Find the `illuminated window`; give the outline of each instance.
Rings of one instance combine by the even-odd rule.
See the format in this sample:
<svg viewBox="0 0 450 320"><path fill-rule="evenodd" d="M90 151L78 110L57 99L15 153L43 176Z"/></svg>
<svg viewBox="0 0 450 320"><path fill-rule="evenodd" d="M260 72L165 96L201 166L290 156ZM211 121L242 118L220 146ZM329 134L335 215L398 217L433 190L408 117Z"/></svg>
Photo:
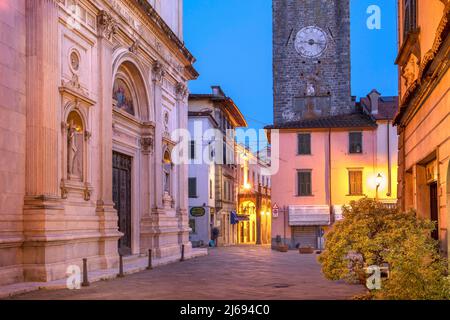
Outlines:
<svg viewBox="0 0 450 320"><path fill-rule="evenodd" d="M362 181L362 171L360 170L350 170L349 173L349 194L352 195L361 195L363 194Z"/></svg>
<svg viewBox="0 0 450 320"><path fill-rule="evenodd" d="M350 132L349 135L349 153L354 154L358 154L362 153L362 132Z"/></svg>

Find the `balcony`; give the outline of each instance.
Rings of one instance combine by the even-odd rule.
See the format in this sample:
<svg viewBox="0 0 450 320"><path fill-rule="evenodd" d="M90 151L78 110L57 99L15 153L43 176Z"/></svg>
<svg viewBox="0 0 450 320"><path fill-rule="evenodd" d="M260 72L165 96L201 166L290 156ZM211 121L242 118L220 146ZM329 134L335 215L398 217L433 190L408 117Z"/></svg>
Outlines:
<svg viewBox="0 0 450 320"><path fill-rule="evenodd" d="M300 205L296 206L289 206L289 226L307 226L330 225L331 222L329 206L325 205Z"/></svg>

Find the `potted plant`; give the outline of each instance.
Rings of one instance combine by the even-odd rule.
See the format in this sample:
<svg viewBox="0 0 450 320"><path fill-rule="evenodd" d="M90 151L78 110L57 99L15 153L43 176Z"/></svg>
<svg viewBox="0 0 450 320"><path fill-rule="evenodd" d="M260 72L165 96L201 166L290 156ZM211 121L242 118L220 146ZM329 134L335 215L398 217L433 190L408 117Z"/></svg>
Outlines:
<svg viewBox="0 0 450 320"><path fill-rule="evenodd" d="M281 237L282 236L278 235L276 237L276 244L277 242L276 250L280 252L288 252L289 248L289 246L283 243L282 242Z"/></svg>
<svg viewBox="0 0 450 320"><path fill-rule="evenodd" d="M311 246L307 246L305 247L299 247L299 253L302 254L310 254L314 253L314 248L310 247Z"/></svg>
<svg viewBox="0 0 450 320"><path fill-rule="evenodd" d="M278 244L277 249L280 252L288 252L289 248L290 247L286 244Z"/></svg>

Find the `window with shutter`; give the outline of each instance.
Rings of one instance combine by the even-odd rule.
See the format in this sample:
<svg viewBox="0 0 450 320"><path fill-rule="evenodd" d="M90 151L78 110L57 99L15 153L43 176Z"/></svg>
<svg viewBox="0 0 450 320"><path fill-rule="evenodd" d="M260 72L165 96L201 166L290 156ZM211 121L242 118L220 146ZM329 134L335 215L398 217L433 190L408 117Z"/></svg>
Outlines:
<svg viewBox="0 0 450 320"><path fill-rule="evenodd" d="M197 179L195 178L189 178L188 181L188 188L189 198L196 198L197 196Z"/></svg>
<svg viewBox="0 0 450 320"><path fill-rule="evenodd" d="M311 135L308 133L301 133L303 134L298 134L298 155L310 155L311 153Z"/></svg>
<svg viewBox="0 0 450 320"><path fill-rule="evenodd" d="M191 139L190 143L189 154L189 159L195 159L195 141L192 141Z"/></svg>
<svg viewBox="0 0 450 320"><path fill-rule="evenodd" d="M311 171L299 171L297 172L298 178L297 176L298 186L298 196L308 196L312 195L311 178Z"/></svg>
<svg viewBox="0 0 450 320"><path fill-rule="evenodd" d="M417 29L417 0L404 0L404 39L406 39L408 35L409 32L414 31Z"/></svg>
<svg viewBox="0 0 450 320"><path fill-rule="evenodd" d="M357 154L362 153L363 148L362 145L362 132L350 132L349 135L349 153L353 154Z"/></svg>
<svg viewBox="0 0 450 320"><path fill-rule="evenodd" d="M363 194L362 185L362 171L356 170L351 170L353 171L349 171L349 194L352 195L361 195Z"/></svg>

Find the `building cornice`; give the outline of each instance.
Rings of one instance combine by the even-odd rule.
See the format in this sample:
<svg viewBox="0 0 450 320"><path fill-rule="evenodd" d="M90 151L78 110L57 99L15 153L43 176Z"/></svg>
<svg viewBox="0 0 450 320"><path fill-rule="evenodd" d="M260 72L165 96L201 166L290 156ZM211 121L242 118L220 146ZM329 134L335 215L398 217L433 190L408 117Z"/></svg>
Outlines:
<svg viewBox="0 0 450 320"><path fill-rule="evenodd" d="M450 31L450 2L448 2L444 10L444 14L436 31L436 36L432 47L424 56L420 64L418 78L407 88L405 93L401 99L400 107L398 112L394 119L394 124L399 125L404 122L407 114L415 114L420 107L421 103L428 94L438 83L443 75L447 72L449 65L448 57L450 53L450 39L449 35Z"/></svg>

